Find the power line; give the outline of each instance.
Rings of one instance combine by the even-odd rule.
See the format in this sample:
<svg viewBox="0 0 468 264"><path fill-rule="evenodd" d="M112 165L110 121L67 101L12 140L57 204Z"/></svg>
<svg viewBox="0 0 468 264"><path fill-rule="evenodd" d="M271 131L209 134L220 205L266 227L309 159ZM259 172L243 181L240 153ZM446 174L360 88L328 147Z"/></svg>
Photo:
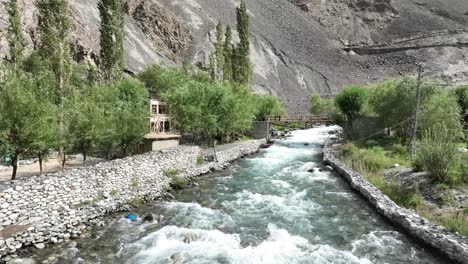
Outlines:
<svg viewBox="0 0 468 264"><path fill-rule="evenodd" d="M390 127L386 128L383 130L369 136L356 140L347 143L351 144L367 139L375 136L385 132L389 129L390 129L394 128L415 118L415 115L414 115L409 118L402 121Z"/></svg>

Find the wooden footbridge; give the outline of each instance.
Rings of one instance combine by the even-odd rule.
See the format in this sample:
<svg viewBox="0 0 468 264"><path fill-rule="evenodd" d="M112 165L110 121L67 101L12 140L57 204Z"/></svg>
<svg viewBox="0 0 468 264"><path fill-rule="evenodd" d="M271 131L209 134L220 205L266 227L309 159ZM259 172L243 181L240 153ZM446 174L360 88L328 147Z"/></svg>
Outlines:
<svg viewBox="0 0 468 264"><path fill-rule="evenodd" d="M320 125L328 125L334 123L334 119L330 117L325 115L283 115L279 116L268 116L267 121L271 124L283 126L287 126L293 124L303 124L306 128L307 126Z"/></svg>

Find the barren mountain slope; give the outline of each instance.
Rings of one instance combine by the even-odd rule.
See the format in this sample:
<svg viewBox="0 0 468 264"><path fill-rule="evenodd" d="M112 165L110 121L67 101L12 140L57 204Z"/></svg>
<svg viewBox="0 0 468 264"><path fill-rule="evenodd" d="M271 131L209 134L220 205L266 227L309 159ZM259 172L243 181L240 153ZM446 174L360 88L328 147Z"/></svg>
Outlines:
<svg viewBox="0 0 468 264"><path fill-rule="evenodd" d="M286 102L290 113L306 113L311 93L327 95L335 93L348 83L364 84L392 77L415 72L415 61L425 64L426 75L438 75L449 83L468 83L468 1L461 0L251 0L247 2L251 20L251 44L255 75L254 80L256 92L276 95ZM211 43L216 22L220 20L224 23L235 27L235 9L239 0L127 0L127 23L126 58L128 72L137 72L154 63L175 65L186 59L194 63L205 63L213 48ZM96 5L98 0L69 0L73 22L72 44L76 60L96 61L99 53L99 17ZM36 24L37 14L32 0L20 0L24 13L23 22L30 49L37 40ZM6 0L0 0L0 55L7 59L8 53L5 36L8 18L5 8Z"/></svg>

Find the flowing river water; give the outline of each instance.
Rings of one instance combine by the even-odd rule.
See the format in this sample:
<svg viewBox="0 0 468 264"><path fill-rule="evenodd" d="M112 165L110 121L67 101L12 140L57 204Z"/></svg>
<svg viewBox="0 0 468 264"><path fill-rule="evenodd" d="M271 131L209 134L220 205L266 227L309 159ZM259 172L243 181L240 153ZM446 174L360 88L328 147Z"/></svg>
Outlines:
<svg viewBox="0 0 468 264"><path fill-rule="evenodd" d="M408 238L374 212L361 197L354 193L343 179L331 172L306 172L311 168L321 168L321 147L333 127L324 127L292 132L293 136L255 155L236 162L227 170L211 174L198 180L199 185L178 191L172 201L156 201L140 208L135 212L140 215L152 213L159 217L159 224L141 221L129 222L122 213L106 220L108 226L94 230L91 235L70 243L51 247L35 252L34 258L49 263L143 264L188 263L194 264L217 263L255 264L262 263L431 263L445 263L426 249Z"/></svg>

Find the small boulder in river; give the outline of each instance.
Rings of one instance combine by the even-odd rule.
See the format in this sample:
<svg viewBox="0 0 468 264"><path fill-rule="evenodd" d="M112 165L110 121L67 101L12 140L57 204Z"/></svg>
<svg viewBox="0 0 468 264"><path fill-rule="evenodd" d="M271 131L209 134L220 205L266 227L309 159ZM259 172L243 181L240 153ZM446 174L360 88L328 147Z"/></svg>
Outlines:
<svg viewBox="0 0 468 264"><path fill-rule="evenodd" d="M145 221L151 222L155 220L156 218L156 216L154 214L150 213L146 215L145 215L143 219L143 221L147 222Z"/></svg>
<svg viewBox="0 0 468 264"><path fill-rule="evenodd" d="M304 146L309 146L310 144L306 142L305 144L304 142Z"/></svg>
<svg viewBox="0 0 468 264"><path fill-rule="evenodd" d="M314 173L312 172L314 172L314 168L310 169L306 172Z"/></svg>

